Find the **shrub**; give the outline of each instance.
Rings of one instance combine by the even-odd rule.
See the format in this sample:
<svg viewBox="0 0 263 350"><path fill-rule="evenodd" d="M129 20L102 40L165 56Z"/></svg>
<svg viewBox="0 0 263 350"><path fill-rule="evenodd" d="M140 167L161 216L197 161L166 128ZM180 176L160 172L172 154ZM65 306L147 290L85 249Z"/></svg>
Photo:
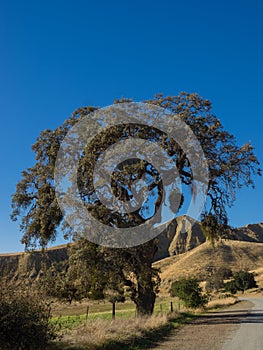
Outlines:
<svg viewBox="0 0 263 350"><path fill-rule="evenodd" d="M208 301L208 300L207 296L202 294L202 289L199 285L197 279L193 278L189 277L191 278L182 278L172 283L170 292L171 296L175 296L182 300L184 303L186 307L195 308L202 307L206 305Z"/></svg>
<svg viewBox="0 0 263 350"><path fill-rule="evenodd" d="M217 292L221 289L225 287L224 280L229 278L233 276L232 271L229 269L224 267L220 267L218 268L214 268L211 272L210 276L206 278L206 289L208 292L212 292L214 290Z"/></svg>
<svg viewBox="0 0 263 350"><path fill-rule="evenodd" d="M226 282L224 286L226 292L228 292L232 294L236 294L238 290L237 289L236 284L234 280L232 280L227 282Z"/></svg>
<svg viewBox="0 0 263 350"><path fill-rule="evenodd" d="M50 307L39 295L23 291L18 291L13 288L3 288L0 293L0 349L9 350L22 350L45 349L50 340L55 339L55 330L54 326L50 324Z"/></svg>
<svg viewBox="0 0 263 350"><path fill-rule="evenodd" d="M225 290L232 293L233 294L237 293L237 291L242 291L244 294L244 291L248 289L257 287L257 285L253 274L246 271L241 270L233 275L233 279L225 284Z"/></svg>

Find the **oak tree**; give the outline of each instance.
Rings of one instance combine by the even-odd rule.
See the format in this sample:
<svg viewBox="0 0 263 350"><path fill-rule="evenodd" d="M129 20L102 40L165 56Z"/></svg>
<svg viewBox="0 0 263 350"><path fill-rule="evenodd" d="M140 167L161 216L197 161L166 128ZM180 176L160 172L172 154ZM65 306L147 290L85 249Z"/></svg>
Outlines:
<svg viewBox="0 0 263 350"><path fill-rule="evenodd" d="M207 203L203 216L206 236L213 239L227 223L227 208L233 204L237 190L243 186L254 186L253 176L260 173L259 165L252 146L248 143L239 148L233 135L224 129L219 119L213 114L211 102L202 98L197 94L181 93L177 96L156 95L146 103L167 109L180 118L191 128L202 148L208 164L209 176ZM117 213L104 206L97 197L93 184L93 171L97 160L106 149L118 141L130 138L142 138L159 144L176 164L181 182L193 191L193 171L186 152L164 132L146 125L136 124L120 124L99 133L85 149L79 162L78 177L78 186L81 198L87 209L97 219L110 227L133 227L141 224L157 213L163 193L162 179L156 168L142 159L130 159L118 165L112 175L111 184L115 195L121 200L128 201L132 199L132 182L146 178L152 200L147 202L147 208L141 208L127 214ZM90 113L95 111L96 107L83 107L75 111L71 117L55 130L43 130L32 148L36 155L36 161L34 166L24 171L12 199L13 212L12 217L14 221L21 216L22 241L26 248L34 248L39 244L43 247L54 240L61 229L67 239L73 233L58 204L54 186L54 169L57 155L61 144L68 131L82 118L89 118ZM139 313L152 313L159 282L158 273L151 265L157 249L158 238L136 247L119 249L99 247L98 254L104 254L107 261L115 261L115 266L130 289L131 297L135 302ZM185 199L182 193L171 193L169 197L170 207L173 207L173 202L179 198L179 209ZM132 101L125 99L115 102L120 103Z"/></svg>

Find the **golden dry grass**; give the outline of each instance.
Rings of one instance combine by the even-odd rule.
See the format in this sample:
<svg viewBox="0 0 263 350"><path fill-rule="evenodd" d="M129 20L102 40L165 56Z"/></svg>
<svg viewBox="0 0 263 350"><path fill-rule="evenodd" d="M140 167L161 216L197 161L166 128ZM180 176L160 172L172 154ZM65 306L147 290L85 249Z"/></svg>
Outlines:
<svg viewBox="0 0 263 350"><path fill-rule="evenodd" d="M210 310L213 309L215 309L225 307L232 305L236 303L238 299L235 297L229 297L222 299L217 299L219 298L209 301L207 306L206 308Z"/></svg>
<svg viewBox="0 0 263 350"><path fill-rule="evenodd" d="M89 350L95 349L99 345L104 344L108 341L119 340L117 341L126 340L135 337L141 337L145 331L149 331L160 328L168 323L168 319L167 315L156 315L149 317L136 317L124 319L117 319L113 321L99 319L87 321L87 324L82 325L72 330L68 330L67 334L63 335L62 341L72 345L77 344L83 346L87 346Z"/></svg>
<svg viewBox="0 0 263 350"><path fill-rule="evenodd" d="M113 341L126 342L134 338L140 338L147 332L157 330L168 324L169 319L174 319L180 316L180 313L175 312L171 314L155 315L148 317L134 317L112 320L114 321L100 319L90 320L85 324L83 324L73 329L68 329L66 334L63 335L62 340L63 344L82 346L90 350L94 350L101 346ZM230 297L228 298L220 299L216 299L208 303L207 310L212 310L235 304L238 298ZM196 309L191 312L198 314L204 312L204 309Z"/></svg>
<svg viewBox="0 0 263 350"><path fill-rule="evenodd" d="M167 294L169 290L172 281L184 276L195 276L198 278L204 279L209 267L213 267L218 268L223 266L229 268L233 271L243 270L254 270L263 266L263 243L259 243L228 240L221 240L213 247L211 243L207 242L185 253L178 256L173 256L162 260L155 263L154 266L161 269L161 277L162 281L161 286L161 294ZM263 270L262 272L262 283L263 281Z"/></svg>

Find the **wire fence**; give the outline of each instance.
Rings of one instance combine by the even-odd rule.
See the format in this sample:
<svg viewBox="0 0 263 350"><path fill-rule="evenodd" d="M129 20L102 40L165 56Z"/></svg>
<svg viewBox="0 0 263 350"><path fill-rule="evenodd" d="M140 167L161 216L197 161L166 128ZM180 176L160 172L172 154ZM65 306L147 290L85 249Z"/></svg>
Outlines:
<svg viewBox="0 0 263 350"><path fill-rule="evenodd" d="M71 328L87 322L91 320L101 319L108 320L112 320L116 318L121 318L136 317L138 316L135 308L124 309L122 308L118 309L118 303L112 310L100 311L101 312L96 311L96 307L87 306L85 314L74 315L64 316L60 315L52 318L51 322L62 328ZM179 301L171 301L169 302L164 302L156 304L154 308L154 314L157 315L168 314L172 312L179 312L183 310L183 305L181 305Z"/></svg>

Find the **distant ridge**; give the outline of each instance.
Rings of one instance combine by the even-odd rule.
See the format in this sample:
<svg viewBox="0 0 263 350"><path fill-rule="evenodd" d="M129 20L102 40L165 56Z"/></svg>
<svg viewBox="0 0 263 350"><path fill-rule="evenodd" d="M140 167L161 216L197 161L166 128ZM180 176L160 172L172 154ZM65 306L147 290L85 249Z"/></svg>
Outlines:
<svg viewBox="0 0 263 350"><path fill-rule="evenodd" d="M235 267L243 266L249 269L263 267L263 223L251 224L231 230L230 240L220 240L217 244L215 249L206 239L199 223L188 217L184 216L177 218L167 225L163 233L158 236L159 240L159 244L155 259L157 266L161 267L164 279L169 279L173 278L181 273L186 274L190 271L199 275L204 272L208 265L215 264L213 265L231 264ZM18 253L0 254L0 277L7 276L12 280L18 281L26 278L32 281L41 277L43 273L43 263L45 262L48 266L57 261L68 260L68 245L64 245L53 247L46 250L44 255L41 251L35 251L31 253ZM190 224L190 228L187 233L183 228L185 224ZM200 257L203 255L204 262ZM172 269L172 265L177 266Z"/></svg>

